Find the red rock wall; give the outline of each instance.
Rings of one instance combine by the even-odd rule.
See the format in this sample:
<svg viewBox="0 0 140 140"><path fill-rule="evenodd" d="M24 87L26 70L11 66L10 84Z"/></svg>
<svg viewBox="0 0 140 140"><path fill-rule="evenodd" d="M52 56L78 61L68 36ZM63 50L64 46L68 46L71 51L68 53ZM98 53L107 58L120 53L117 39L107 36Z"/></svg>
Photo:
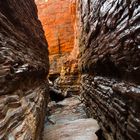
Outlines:
<svg viewBox="0 0 140 140"><path fill-rule="evenodd" d="M48 98L48 85L46 79L49 69L48 55L47 44L41 24L37 16L37 9L35 5L34 0L2 0L0 3L0 140L41 140L41 134L43 130L45 114L46 107L46 103Z"/></svg>
<svg viewBox="0 0 140 140"><path fill-rule="evenodd" d="M75 33L74 35L76 12L76 4L75 0L52 0L44 1L38 0L36 1L38 9L38 14L43 26L47 40L48 40L49 47L50 61L51 66L50 73L60 73L61 67L63 64L63 62L66 57L63 60L62 57L65 56L69 56L70 53L74 47Z"/></svg>

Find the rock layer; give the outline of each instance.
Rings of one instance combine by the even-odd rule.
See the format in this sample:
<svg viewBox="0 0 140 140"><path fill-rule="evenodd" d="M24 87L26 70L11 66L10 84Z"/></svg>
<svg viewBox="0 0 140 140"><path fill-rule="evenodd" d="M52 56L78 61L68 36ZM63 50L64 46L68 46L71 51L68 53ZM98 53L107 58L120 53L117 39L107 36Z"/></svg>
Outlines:
<svg viewBox="0 0 140 140"><path fill-rule="evenodd" d="M118 1L114 0L110 1L107 0L102 2L99 0L91 2L87 1L87 3L81 1L81 20L83 29L82 31L83 33L81 39L81 43L83 43L80 47L82 57L80 61L82 71L85 73L88 72L92 73L96 73L99 75L111 75L119 77L126 80L130 77L131 81L133 77L135 82L140 80L138 77L140 76L140 50L139 46L140 40L139 36L140 34L139 22L140 16L139 17L140 12L139 1L135 0L131 2L128 0L124 1L122 0Z"/></svg>
<svg viewBox="0 0 140 140"><path fill-rule="evenodd" d="M60 76L56 79L54 83L54 87L57 89L61 89L61 92L64 97L69 96L71 96L73 94L80 94L79 82L80 82L79 80L80 76L78 68L78 61L75 57L75 59L68 59L62 66Z"/></svg>
<svg viewBox="0 0 140 140"><path fill-rule="evenodd" d="M69 93L79 93L79 80L78 65L78 61L77 57L79 53L78 46L78 32L79 27L78 20L78 8L77 10L78 1L76 0L55 0L57 1L50 0L46 1L36 0L37 5L39 12L38 14L41 21L48 41L49 47L50 69L49 76L50 80L54 80L58 77L59 77L55 82L55 88L60 89L62 90L62 94L65 96Z"/></svg>
<svg viewBox="0 0 140 140"><path fill-rule="evenodd" d="M50 69L50 74L53 74L60 73L61 69L62 64L63 66L63 61L65 61L65 57L68 57L74 46L74 42L75 38L74 29L76 13L76 5L75 0L69 1L71 0L54 0L56 1L50 0L45 1L40 0L36 0L36 2L38 9L38 14L43 26L48 43L49 47Z"/></svg>
<svg viewBox="0 0 140 140"><path fill-rule="evenodd" d="M0 140L8 140L12 139L21 140L39 140L41 139L40 135L42 131L44 122L45 108L47 100L47 81L45 81L48 71L49 66L48 63L48 55L47 44L41 24L37 16L37 9L33 0L26 1L22 0L14 1L16 0L5 0L0 2Z"/></svg>
<svg viewBox="0 0 140 140"><path fill-rule="evenodd" d="M107 139L116 140L138 140L140 136L140 111L138 110L140 103L140 87L139 89L140 81L139 77L140 75L140 37L140 4L139 0L130 1L128 0L103 0L105 1L97 0L80 0L79 3L81 27L80 48L80 55L79 66L80 70L83 75L81 82L81 90L85 104L87 105L87 111L89 115L97 119Z"/></svg>
<svg viewBox="0 0 140 140"><path fill-rule="evenodd" d="M140 96L139 98L140 90L140 86L131 83L125 82L120 81L109 78L97 76L95 77L87 75L84 75L82 78L81 87L82 95L84 102L86 106L86 111L89 117L93 117L98 120L100 126L103 131L105 136L107 140L109 139L114 140L138 140L140 136L140 113L139 109L140 105Z"/></svg>

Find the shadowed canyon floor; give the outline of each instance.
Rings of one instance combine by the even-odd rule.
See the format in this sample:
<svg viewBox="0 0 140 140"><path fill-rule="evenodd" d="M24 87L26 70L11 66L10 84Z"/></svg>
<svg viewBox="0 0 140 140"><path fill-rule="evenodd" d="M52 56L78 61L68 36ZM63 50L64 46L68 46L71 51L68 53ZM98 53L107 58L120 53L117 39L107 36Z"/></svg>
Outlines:
<svg viewBox="0 0 140 140"><path fill-rule="evenodd" d="M88 119L84 110L84 106L81 102L77 97L70 97L72 98L67 98L62 101L58 102L59 103L51 102L49 104L49 110L48 112L50 113L46 119L44 134L44 140L98 140L98 139L95 133L99 128L97 123L96 120L89 118Z"/></svg>

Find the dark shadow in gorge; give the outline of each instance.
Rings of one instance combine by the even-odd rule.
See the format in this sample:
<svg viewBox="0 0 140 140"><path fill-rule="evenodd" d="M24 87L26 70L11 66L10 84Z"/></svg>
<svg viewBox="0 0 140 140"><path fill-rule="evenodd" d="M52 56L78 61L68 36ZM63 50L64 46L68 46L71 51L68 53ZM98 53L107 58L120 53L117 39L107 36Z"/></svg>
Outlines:
<svg viewBox="0 0 140 140"><path fill-rule="evenodd" d="M49 76L49 80L53 82L60 76L60 73L56 73L54 74L50 74Z"/></svg>
<svg viewBox="0 0 140 140"><path fill-rule="evenodd" d="M98 139L99 140L106 140L103 135L103 131L100 129L94 133L97 135Z"/></svg>
<svg viewBox="0 0 140 140"><path fill-rule="evenodd" d="M59 90L53 89L51 87L49 92L50 94L50 100L53 101L58 102L64 100L65 98L61 93L61 91Z"/></svg>

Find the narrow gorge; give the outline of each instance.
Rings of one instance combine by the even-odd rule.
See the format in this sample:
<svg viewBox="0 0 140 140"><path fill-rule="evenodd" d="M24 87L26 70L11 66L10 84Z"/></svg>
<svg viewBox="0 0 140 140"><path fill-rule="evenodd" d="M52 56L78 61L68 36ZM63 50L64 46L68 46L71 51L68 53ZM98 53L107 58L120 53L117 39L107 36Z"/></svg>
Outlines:
<svg viewBox="0 0 140 140"><path fill-rule="evenodd" d="M140 0L1 0L0 3L0 140L140 140Z"/></svg>

